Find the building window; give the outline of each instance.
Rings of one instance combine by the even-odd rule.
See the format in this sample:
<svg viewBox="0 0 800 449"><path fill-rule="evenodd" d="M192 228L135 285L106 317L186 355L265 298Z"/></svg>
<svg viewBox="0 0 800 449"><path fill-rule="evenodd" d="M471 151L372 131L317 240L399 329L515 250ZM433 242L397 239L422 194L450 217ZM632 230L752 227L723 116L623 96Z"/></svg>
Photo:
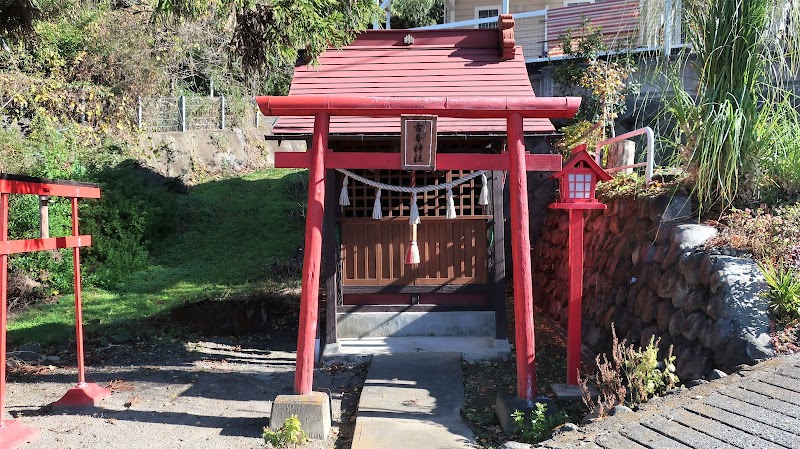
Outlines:
<svg viewBox="0 0 800 449"><path fill-rule="evenodd" d="M585 5L595 3L595 0L565 0L564 3L564 7Z"/></svg>
<svg viewBox="0 0 800 449"><path fill-rule="evenodd" d="M475 18L478 19L490 18L499 16L501 8L500 6L484 6L480 7L475 7ZM490 22L488 23L483 23L478 25L478 29L495 29L498 27L497 22Z"/></svg>

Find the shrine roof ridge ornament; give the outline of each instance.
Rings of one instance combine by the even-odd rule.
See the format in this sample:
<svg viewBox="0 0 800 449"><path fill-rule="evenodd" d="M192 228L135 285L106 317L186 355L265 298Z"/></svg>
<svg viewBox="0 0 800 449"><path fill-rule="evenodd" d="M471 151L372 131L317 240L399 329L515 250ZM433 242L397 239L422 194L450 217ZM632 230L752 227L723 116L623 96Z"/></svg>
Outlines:
<svg viewBox="0 0 800 449"><path fill-rule="evenodd" d="M514 114L518 114L523 118L573 118L581 102L581 97L479 97L471 96L431 97L412 97L328 95L293 95L291 96L257 96L256 101L262 113L269 116L311 116L321 113L333 116L399 116L403 114L432 114L444 117L471 118L507 118Z"/></svg>

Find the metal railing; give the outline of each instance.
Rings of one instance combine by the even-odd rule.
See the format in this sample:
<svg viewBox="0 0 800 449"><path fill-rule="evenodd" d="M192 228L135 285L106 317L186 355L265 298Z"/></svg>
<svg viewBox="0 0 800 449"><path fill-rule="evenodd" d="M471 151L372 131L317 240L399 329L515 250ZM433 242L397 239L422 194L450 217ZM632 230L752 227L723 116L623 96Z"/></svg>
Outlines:
<svg viewBox="0 0 800 449"><path fill-rule="evenodd" d="M645 134L647 139L647 143L646 162L614 167L608 167L604 169L608 172L613 172L640 167L645 167L645 177L647 185L652 181L654 169L654 131L649 127L644 127L597 143L596 148L595 159L598 164L602 166L602 149L614 143L626 140L635 136Z"/></svg>
<svg viewBox="0 0 800 449"><path fill-rule="evenodd" d="M681 0L643 0L640 7L637 27L640 33L634 47L626 50L645 51L661 50L667 52L683 46L681 23ZM511 14L515 20L514 32L516 41L522 48L526 63L539 62L565 58L561 56L548 56L548 9ZM496 23L497 17L485 18L453 22L423 27L413 28L417 30L455 29L476 28L482 24Z"/></svg>

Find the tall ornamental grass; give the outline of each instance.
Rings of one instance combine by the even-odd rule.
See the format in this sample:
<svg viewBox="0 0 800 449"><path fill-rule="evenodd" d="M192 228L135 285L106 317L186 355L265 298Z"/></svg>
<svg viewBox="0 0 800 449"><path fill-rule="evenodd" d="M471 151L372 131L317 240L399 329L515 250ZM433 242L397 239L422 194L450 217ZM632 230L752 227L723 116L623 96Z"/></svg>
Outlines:
<svg viewBox="0 0 800 449"><path fill-rule="evenodd" d="M781 153L800 158L800 143L794 138L797 134L798 113L794 106L795 96L785 88L787 81L797 75L800 23L799 2L787 0L687 0L686 8L687 39L693 54L685 53L683 61L692 66L698 77L697 91L688 91L677 77L673 77L674 97L667 105L667 113L675 122L679 147L696 184L696 195L702 211L714 207L726 209L739 200L753 199L757 196L764 181L770 177L799 174L797 169L787 167Z"/></svg>

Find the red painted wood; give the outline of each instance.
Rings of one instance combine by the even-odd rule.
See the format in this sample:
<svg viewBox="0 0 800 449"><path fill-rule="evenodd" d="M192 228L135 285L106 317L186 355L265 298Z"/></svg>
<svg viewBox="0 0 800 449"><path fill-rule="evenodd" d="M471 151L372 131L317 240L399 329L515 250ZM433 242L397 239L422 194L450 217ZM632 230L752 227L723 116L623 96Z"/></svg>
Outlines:
<svg viewBox="0 0 800 449"><path fill-rule="evenodd" d="M414 60L419 61L422 65L411 66L412 70L432 70L441 69L444 64L457 65L476 64L485 63L476 67L476 69L491 70L495 69L499 66L490 63L498 63L498 54L496 50L480 51L475 50L456 52L452 49L437 50L433 49L426 49L422 51L418 50L411 52L384 51L378 50L370 52L360 50L357 56L351 56L352 52L341 52L337 55L330 56L326 55L320 58L320 63L333 65L328 71L335 70L337 66L348 68L355 64L363 65L366 71L376 71L385 70L387 64L411 64ZM305 66L299 69L304 73L312 73L316 68Z"/></svg>
<svg viewBox="0 0 800 449"><path fill-rule="evenodd" d="M498 33L496 29L486 30L470 30L466 33L462 30L402 30L372 30L359 36L349 47L390 47L409 50L423 46L434 46L438 47L449 46L457 46L461 48L468 48L472 47L483 48L487 47L494 48L498 45ZM413 46L404 45L404 37L410 33L415 39Z"/></svg>
<svg viewBox="0 0 800 449"><path fill-rule="evenodd" d="M432 114L445 117L470 118L507 118L513 114L528 118L571 118L580 106L580 97L532 97L528 98L476 97L364 97L337 95L320 96L316 95L293 95L289 96L259 96L256 100L263 114L273 116L309 116L321 111L335 116L390 116L394 117L404 114Z"/></svg>
<svg viewBox="0 0 800 449"><path fill-rule="evenodd" d="M0 254L0 428L5 424L5 406L6 384L7 330L7 301L8 279L8 254ZM0 192L0 242L5 243L8 239L8 228L9 194Z"/></svg>
<svg viewBox="0 0 800 449"><path fill-rule="evenodd" d="M73 236L39 239L11 240L13 241L0 242L0 254L13 254L65 248L87 247L92 245L92 239L91 235L81 235L79 236Z"/></svg>
<svg viewBox="0 0 800 449"><path fill-rule="evenodd" d="M312 140L307 212L305 238L305 252L303 266L300 312L294 392L298 394L309 394L312 390L315 343L319 304L318 297L320 274L325 193L325 157L327 153L329 125L329 116L321 112L315 115L314 135Z"/></svg>
<svg viewBox="0 0 800 449"><path fill-rule="evenodd" d="M554 203L549 205L549 208L556 209L570 210L574 209L579 210L603 210L608 209L606 205L602 203Z"/></svg>
<svg viewBox="0 0 800 449"><path fill-rule="evenodd" d="M460 80L454 80L450 77L435 73L420 73L413 76L405 75L400 78L404 82L425 83L427 89L452 89L459 87L480 87L485 85L484 74L479 74L467 76ZM368 87L374 90L385 86L386 82L374 81L360 81L364 72L352 71L337 73L336 78L340 79L336 87L346 93L351 89ZM319 83L307 78L301 78L296 81L296 87L304 86L304 95L311 89L315 89L327 91L324 87L318 85ZM512 84L518 77L498 74L497 78L506 80L510 83L504 87L516 91L520 86ZM404 85L397 87L396 92L416 88L412 86ZM335 78L323 76L320 78ZM437 94L442 94L441 90Z"/></svg>
<svg viewBox="0 0 800 449"><path fill-rule="evenodd" d="M43 183L20 181L5 179L0 179L0 192L16 194L29 194L66 197L89 198L100 198L100 188L95 186L66 184Z"/></svg>
<svg viewBox="0 0 800 449"><path fill-rule="evenodd" d="M81 293L80 249L74 246L73 252L74 291L75 307L75 316L77 357L78 379L78 387L82 387L86 384L85 379L84 353L83 342L82 300ZM71 198L71 216L73 236L77 237L79 233L78 204L77 198Z"/></svg>
<svg viewBox="0 0 800 449"><path fill-rule="evenodd" d="M355 152L328 152L326 159L326 168L363 169L400 169L400 153L381 153L376 151L367 153ZM482 154L438 153L436 162L437 170L508 170L510 166L507 154ZM560 155L541 154L525 154L526 171L560 171L562 159ZM275 168L308 168L310 164L308 152L275 152Z"/></svg>
<svg viewBox="0 0 800 449"><path fill-rule="evenodd" d="M517 360L517 378L518 398L527 400L530 405L537 394L537 388L535 364L535 351L533 319L533 294L530 252L531 248L529 233L529 219L526 166L522 118L520 114L512 114L508 119L508 153L510 161L509 180L510 193L512 253L514 272L515 345Z"/></svg>
<svg viewBox="0 0 800 449"><path fill-rule="evenodd" d="M583 244L584 230L583 225L584 219L582 210L569 209L569 231L568 258L569 280L568 322L567 341L567 384L578 386L578 374L580 369L581 353L582 302L584 253Z"/></svg>
<svg viewBox="0 0 800 449"><path fill-rule="evenodd" d="M399 119L395 117L332 117L329 132L339 134L399 134ZM467 133L482 132L505 133L506 128L505 119L463 119L440 117L437 128L440 134L455 133ZM309 134L313 128L313 119L309 117L280 117L280 131L274 131L288 134ZM553 128L549 120L543 119L525 119L525 132L543 133L552 132Z"/></svg>

